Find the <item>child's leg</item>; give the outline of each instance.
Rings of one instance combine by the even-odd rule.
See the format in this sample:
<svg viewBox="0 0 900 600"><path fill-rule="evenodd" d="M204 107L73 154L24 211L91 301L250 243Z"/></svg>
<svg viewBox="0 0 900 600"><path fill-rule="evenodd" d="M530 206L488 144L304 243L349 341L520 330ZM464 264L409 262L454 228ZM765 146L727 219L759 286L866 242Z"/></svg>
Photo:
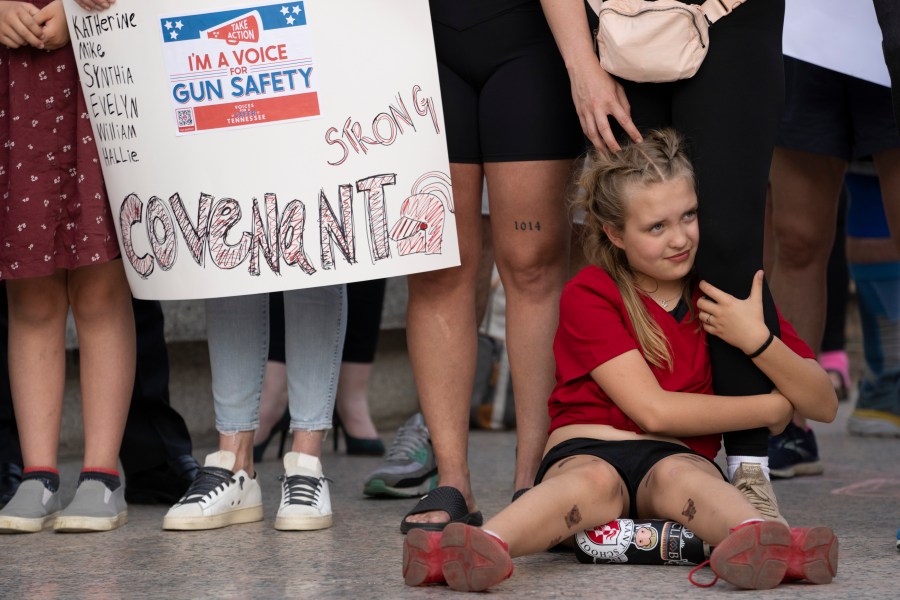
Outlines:
<svg viewBox="0 0 900 600"><path fill-rule="evenodd" d="M755 509L739 490L724 480L714 465L702 457L686 454L678 454L659 461L648 473L640 484L637 502L639 516L668 519L680 522L713 547L727 537L731 529L748 520L763 519L763 515Z"/></svg>
<svg viewBox="0 0 900 600"><path fill-rule="evenodd" d="M117 470L119 452L134 381L136 348L134 319L130 292L121 260L115 260L103 264L78 268L68 273L68 293L79 338L85 443L84 464L87 468Z"/></svg>
<svg viewBox="0 0 900 600"><path fill-rule="evenodd" d="M45 467L56 468L65 372L65 325L68 308L65 271L58 271L51 276L7 281L9 312L9 346L16 350L9 352L10 380L14 406L21 442L23 461L26 468Z"/></svg>
<svg viewBox="0 0 900 600"><path fill-rule="evenodd" d="M629 494L618 472L608 463L592 456L579 455L562 459L551 468L541 483L523 495L487 523L483 529L455 523L448 525L442 533L415 529L410 531L404 544L403 571L406 585L416 585L443 582L460 591L477 591L486 589L508 578L512 572L511 558L544 550L584 529L604 524L628 512Z"/></svg>
<svg viewBox="0 0 900 600"><path fill-rule="evenodd" d="M562 460L550 469L542 482L515 501L485 524L484 529L496 535L508 544L510 556L516 557L543 551L572 536L579 531L600 525L627 514L629 499L628 491L617 470L608 463L592 456L581 455Z"/></svg>
<svg viewBox="0 0 900 600"><path fill-rule="evenodd" d="M637 502L639 515L674 520L682 523L714 548L709 564L717 576L742 588L755 589L768 589L776 586L787 577L807 580L813 583L828 583L837 571L837 539L828 528L790 529L781 523L763 520L763 515L734 487L726 483L713 465L701 457L689 455L675 455L662 460L651 469L640 484Z"/></svg>
<svg viewBox="0 0 900 600"><path fill-rule="evenodd" d="M717 576L739 587L749 589L769 589L781 583L787 571L791 537L788 527L780 523L762 520L764 515L757 511L738 489L724 481L713 465L701 457L681 454L663 459L649 471L640 485L638 495L638 514L642 515L672 519L685 525L714 548L710 558L710 566Z"/></svg>

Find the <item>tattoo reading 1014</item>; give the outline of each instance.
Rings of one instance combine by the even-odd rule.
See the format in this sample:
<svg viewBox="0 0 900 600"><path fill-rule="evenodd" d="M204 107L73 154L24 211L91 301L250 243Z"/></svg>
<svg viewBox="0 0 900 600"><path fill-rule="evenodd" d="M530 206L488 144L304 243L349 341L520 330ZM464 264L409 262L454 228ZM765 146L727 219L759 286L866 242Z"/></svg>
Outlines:
<svg viewBox="0 0 900 600"><path fill-rule="evenodd" d="M541 225L539 221L534 222L530 221L514 221L514 226L517 231L541 231Z"/></svg>

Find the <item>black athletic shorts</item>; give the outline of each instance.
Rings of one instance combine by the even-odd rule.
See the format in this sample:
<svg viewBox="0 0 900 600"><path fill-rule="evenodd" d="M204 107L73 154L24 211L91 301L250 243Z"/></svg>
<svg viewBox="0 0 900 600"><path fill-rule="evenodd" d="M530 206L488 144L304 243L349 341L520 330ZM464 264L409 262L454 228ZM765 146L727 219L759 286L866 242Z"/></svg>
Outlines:
<svg viewBox="0 0 900 600"><path fill-rule="evenodd" d="M483 22L461 30L434 21L433 26L450 162L473 163L565 159L575 158L584 152L586 146L571 96L571 87L563 62L539 4L535 2L506 11Z"/></svg>
<svg viewBox="0 0 900 600"><path fill-rule="evenodd" d="M837 157L848 161L887 150L900 147L900 138L894 120L890 88L873 83L790 57L785 56L786 104L775 145L782 148Z"/></svg>
<svg viewBox="0 0 900 600"><path fill-rule="evenodd" d="M662 441L644 440L607 441L590 438L574 438L560 443L549 450L542 460L535 478L535 485L539 484L553 465L568 457L582 455L594 456L608 463L616 469L628 489L630 500L628 517L637 517L637 503L636 498L639 485L651 468L663 459L676 454L688 454L707 459L689 448L681 445ZM721 470L715 463L711 462L721 474Z"/></svg>

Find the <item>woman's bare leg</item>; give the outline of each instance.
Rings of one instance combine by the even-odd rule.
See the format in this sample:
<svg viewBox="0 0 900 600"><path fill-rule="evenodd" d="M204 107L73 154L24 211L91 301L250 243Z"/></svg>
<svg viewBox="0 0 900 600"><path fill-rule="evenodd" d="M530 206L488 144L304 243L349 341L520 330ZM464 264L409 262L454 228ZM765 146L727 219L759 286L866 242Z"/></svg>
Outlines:
<svg viewBox="0 0 900 600"><path fill-rule="evenodd" d="M796 329L798 333L814 350L818 350L824 330L826 290L825 280L828 260L834 239L837 205L847 165L845 161L837 158L778 148L775 152L772 165L771 185L772 203L771 220L774 246L774 263L768 277L771 290L780 310Z"/></svg>
<svg viewBox="0 0 900 600"><path fill-rule="evenodd" d="M560 294L568 275L571 231L566 206L566 191L572 172L573 160L490 163L485 165L490 201L492 236L496 261L506 296L506 338L516 406L517 446L514 490L532 486L547 438L549 423L547 400L553 388L555 364L552 347L557 326Z"/></svg>
<svg viewBox="0 0 900 600"><path fill-rule="evenodd" d="M410 359L422 410L430 433L438 468L439 484L455 487L465 496L470 512L476 508L470 481L467 459L469 407L474 377L476 350L475 291L481 244L481 199L483 183L483 173L480 165L451 163L456 225L460 242L461 266L408 276L409 295L407 319L407 335ZM435 511L407 517L409 522L440 522L449 520L446 511Z"/></svg>
<svg viewBox="0 0 900 600"><path fill-rule="evenodd" d="M893 241L898 251L900 251L900 149L890 149L874 155L873 159L878 173L887 220Z"/></svg>
<svg viewBox="0 0 900 600"><path fill-rule="evenodd" d="M847 165L846 161L839 158L780 148L775 149L771 172L771 235L774 259L769 279L772 294L780 310L815 352L819 352L825 326L826 304L826 277L828 260L834 240L838 201ZM806 420L798 416L793 420L798 426L806 427Z"/></svg>
<svg viewBox="0 0 900 600"><path fill-rule="evenodd" d="M262 391L260 399L259 418L260 424L254 434L254 444L260 444L269 436L273 428L288 408L288 389L286 365L282 362L269 360L266 364Z"/></svg>
<svg viewBox="0 0 900 600"><path fill-rule="evenodd" d="M373 369L373 363L342 361L340 368L339 380L336 399L336 410L346 431L352 436L367 439L373 439L379 436L370 414L368 393L370 377Z"/></svg>

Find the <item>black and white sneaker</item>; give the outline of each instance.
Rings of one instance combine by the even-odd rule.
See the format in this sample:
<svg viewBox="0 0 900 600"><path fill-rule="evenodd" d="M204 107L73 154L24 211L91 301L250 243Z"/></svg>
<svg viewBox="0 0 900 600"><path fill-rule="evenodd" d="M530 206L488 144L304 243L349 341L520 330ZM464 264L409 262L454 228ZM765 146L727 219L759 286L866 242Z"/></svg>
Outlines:
<svg viewBox="0 0 900 600"><path fill-rule="evenodd" d="M182 498L172 507L164 517L163 528L169 530L202 530L219 528L235 524L261 521L263 517L260 486L257 481L242 470L232 472L236 456L230 451L219 451L208 456L198 475Z"/></svg>
<svg viewBox="0 0 900 600"><path fill-rule="evenodd" d="M274 526L278 530L313 530L329 528L333 522L328 479L324 478L321 462L317 457L297 452L289 452L283 458L285 473L282 479L282 496Z"/></svg>

